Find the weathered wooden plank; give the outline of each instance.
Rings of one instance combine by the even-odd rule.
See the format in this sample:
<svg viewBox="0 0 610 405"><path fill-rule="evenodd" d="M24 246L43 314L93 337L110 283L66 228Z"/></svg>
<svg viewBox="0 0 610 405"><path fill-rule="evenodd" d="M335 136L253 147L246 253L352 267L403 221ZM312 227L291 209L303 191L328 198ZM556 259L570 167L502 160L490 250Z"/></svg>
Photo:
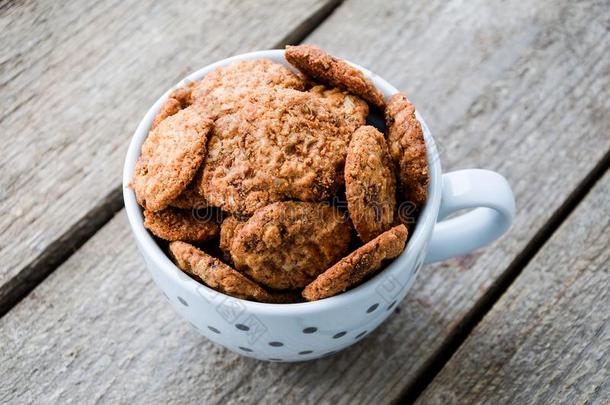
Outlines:
<svg viewBox="0 0 610 405"><path fill-rule="evenodd" d="M610 403L610 232L610 172L596 186L523 271L505 294L477 327L418 400L420 404L444 403Z"/></svg>
<svg viewBox="0 0 610 405"><path fill-rule="evenodd" d="M254 361L238 361L237 357L215 347L190 329L188 324L177 319L146 273L133 243L125 215L123 211L11 311L0 320L0 403L91 403L97 401L115 403L160 403L171 400L188 402L209 403L218 401L237 384L242 374L256 365ZM202 391L191 389L193 384L206 388Z"/></svg>
<svg viewBox="0 0 610 405"><path fill-rule="evenodd" d="M303 36L337 5L338 0L304 0L290 3L290 7L276 0L257 2L222 1L152 2L106 0L81 2L19 2L8 4L0 10L0 93L2 100L0 107L0 172L0 314L41 279L116 212L121 207L120 174L128 140L141 117L153 101L172 84L188 73L213 61L241 52L274 47Z"/></svg>
<svg viewBox="0 0 610 405"><path fill-rule="evenodd" d="M395 3L348 2L336 10L329 20L308 40L369 67L408 92L427 119L443 149L442 158L446 168L483 166L501 171L513 183L519 206L517 221L508 236L490 248L467 257L423 269L412 292L386 324L356 346L336 356L311 363L290 365L261 363L237 357L198 338L162 302L134 253L122 214L98 234L0 322L0 335L7 344L0 361L10 366L0 377L0 399L67 398L84 401L96 398L129 402L196 400L203 402L305 401L310 402L390 402L400 397L459 327L490 288L610 147L608 111L609 61L606 25L608 12L601 4L541 1L525 6L516 1L496 6L482 1L416 3L408 10Z"/></svg>
<svg viewBox="0 0 610 405"><path fill-rule="evenodd" d="M539 1L534 4L511 1L503 3L450 1L415 3L408 9L397 2L372 5L367 2L345 3L305 41L319 44L335 53L367 66L405 91L419 107L442 148L441 157L445 169L484 167L499 171L509 179L517 196L518 213L515 223L507 236L487 249L462 258L425 268L396 316L383 328L323 372L314 376L304 371L287 374L275 383L278 392L266 392L263 399L273 401L290 392L314 402L322 398L339 403L396 401L403 395L417 390L418 378L477 308L495 282L501 278L532 239L593 167L610 148L610 117L604 111L610 111L610 44L607 27L610 10L599 2ZM267 379L254 376L248 380L254 387Z"/></svg>

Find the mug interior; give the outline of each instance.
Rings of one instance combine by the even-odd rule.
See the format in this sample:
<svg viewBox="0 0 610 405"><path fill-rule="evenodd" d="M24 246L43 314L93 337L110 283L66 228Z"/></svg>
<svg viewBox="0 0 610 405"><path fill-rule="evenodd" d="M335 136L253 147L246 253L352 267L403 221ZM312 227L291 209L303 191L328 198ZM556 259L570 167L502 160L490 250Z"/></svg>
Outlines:
<svg viewBox="0 0 610 405"><path fill-rule="evenodd" d="M407 257L426 254L427 244L438 215L441 198L441 169L437 149L426 123L417 111L416 115L422 126L427 150L430 179L428 187L428 199L418 219L413 234L409 237L405 251L376 275L354 288L335 296L316 301L290 304L274 304L249 301L236 298L246 309L263 314L292 315L324 311L332 307L348 305L360 295L366 295L379 286L382 279L381 275L387 276L413 270L407 266ZM127 186L131 182L136 162L140 154L140 150L155 116L167 97L174 89L184 86L193 81L199 80L215 69L238 61L265 58L275 61L295 70L284 58L284 50L266 50L234 56L209 65L189 75L162 95L147 112L135 131L128 149L123 172L123 195L128 218L134 234L143 254L165 272L167 276L182 288L195 292L197 288L204 288L213 294L217 292L190 278L181 277L181 272L161 249L152 236L144 227L142 210L136 201L135 192ZM384 95L386 99L399 91L376 74L356 64L348 62L364 73ZM373 118L371 124L377 126L383 125Z"/></svg>

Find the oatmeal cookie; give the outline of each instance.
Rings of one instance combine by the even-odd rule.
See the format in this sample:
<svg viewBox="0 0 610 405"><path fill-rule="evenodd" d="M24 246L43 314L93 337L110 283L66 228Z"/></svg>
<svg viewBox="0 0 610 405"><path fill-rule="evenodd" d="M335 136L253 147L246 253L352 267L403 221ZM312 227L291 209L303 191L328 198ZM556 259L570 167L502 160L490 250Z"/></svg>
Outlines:
<svg viewBox="0 0 610 405"><path fill-rule="evenodd" d="M323 201L333 195L343 183L343 170L350 131L340 113L331 108L316 95L291 89L273 88L253 93L238 112L226 115L216 120L213 132L208 143L208 150L199 191L210 204L233 214L250 215L257 209L276 201L295 199L305 201Z"/></svg>
<svg viewBox="0 0 610 405"><path fill-rule="evenodd" d="M350 226L344 216L332 207L324 203L292 202L277 202L258 210L236 233L233 239L230 251L236 268L264 286L275 289L294 289L304 287L323 271L342 257L347 251L351 236Z"/></svg>
<svg viewBox="0 0 610 405"><path fill-rule="evenodd" d="M367 79L362 72L349 64L345 61L334 57L328 54L316 46L310 45L301 45L297 46L287 46L285 53L286 60L305 74L329 84L343 88L356 95L361 97L381 110L385 107L384 95L375 87L371 80Z"/></svg>
<svg viewBox="0 0 610 405"><path fill-rule="evenodd" d="M212 126L212 121L204 115L193 105L167 118L149 133L143 144L140 156L136 164L134 178L132 183L139 203L145 208L151 211L157 211L162 210L181 194L194 177L205 156L207 138Z"/></svg>
<svg viewBox="0 0 610 405"><path fill-rule="evenodd" d="M220 239L219 246L224 258L228 261L232 262L230 251L231 245L235 235L243 226L245 222L233 216L229 216L223 220L220 229Z"/></svg>
<svg viewBox="0 0 610 405"><path fill-rule="evenodd" d="M210 219L202 218L198 218L189 210L181 210L169 207L163 210L155 212L144 210L144 226L151 231L154 235L165 240L172 241L180 240L185 241L196 242L208 240L218 236L219 232L219 225Z"/></svg>
<svg viewBox="0 0 610 405"><path fill-rule="evenodd" d="M199 194L198 187L189 185L180 195L169 204L170 206L182 209L188 209L195 208L199 209L208 207L207 203L203 197Z"/></svg>
<svg viewBox="0 0 610 405"><path fill-rule="evenodd" d="M191 105L192 103L192 99L191 94L193 86L196 82L193 82L188 85L174 90L168 97L155 117L151 125L151 129L154 129L162 121L166 118L175 114L179 111Z"/></svg>
<svg viewBox="0 0 610 405"><path fill-rule="evenodd" d="M397 93L390 98L385 112L388 135L387 141L391 155L398 173L399 190L404 201L413 203L418 210L426 201L429 178L427 154L422 128L415 115L415 108L402 93Z"/></svg>
<svg viewBox="0 0 610 405"><path fill-rule="evenodd" d="M335 109L341 112L349 128L349 134L353 133L358 127L365 125L369 110L368 104L359 97L348 93L337 88L329 88L323 85L317 85L308 90L308 91L321 97Z"/></svg>
<svg viewBox="0 0 610 405"><path fill-rule="evenodd" d="M249 300L264 302L278 302L276 298L257 284L226 264L191 245L187 243L179 241L170 243L169 250L177 266L185 272L199 278L208 286L218 291L232 296L238 298ZM282 296L281 299L287 299Z"/></svg>
<svg viewBox="0 0 610 405"><path fill-rule="evenodd" d="M195 177L182 193L175 199L169 204L170 206L183 209L200 209L208 207L207 201L205 199L199 192L199 179L203 169L200 168Z"/></svg>
<svg viewBox="0 0 610 405"><path fill-rule="evenodd" d="M254 90L269 87L279 87L300 90L305 89L305 80L301 75L294 72L282 65L266 59L257 59L237 62L217 69L207 75L194 86L193 93L193 98L196 102L205 107L206 111L214 118L237 111L241 105L245 97Z"/></svg>
<svg viewBox="0 0 610 405"><path fill-rule="evenodd" d="M321 274L303 290L302 295L307 301L314 301L333 296L342 292L360 283L363 279L376 273L384 264L388 260L397 257L404 249L408 232L404 225L399 225L385 232L356 250Z"/></svg>
<svg viewBox="0 0 610 405"><path fill-rule="evenodd" d="M396 206L396 183L393 165L388 149L384 135L372 126L362 126L355 132L349 145L345 167L345 180L348 209L354 226L361 240L366 243L391 227L393 223Z"/></svg>

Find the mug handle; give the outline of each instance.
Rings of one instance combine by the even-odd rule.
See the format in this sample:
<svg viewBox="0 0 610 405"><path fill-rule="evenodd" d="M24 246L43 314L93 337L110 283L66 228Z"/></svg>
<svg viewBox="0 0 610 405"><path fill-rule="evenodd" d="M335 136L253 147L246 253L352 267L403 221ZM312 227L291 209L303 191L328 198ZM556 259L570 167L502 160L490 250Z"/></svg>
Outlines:
<svg viewBox="0 0 610 405"><path fill-rule="evenodd" d="M443 175L441 204L437 222L434 227L425 262L429 263L463 255L488 244L500 237L510 227L515 215L515 201L513 193L506 179L498 173L492 171L479 169L469 169L451 172ZM448 215L464 209L474 209L468 212L450 219L444 220Z"/></svg>

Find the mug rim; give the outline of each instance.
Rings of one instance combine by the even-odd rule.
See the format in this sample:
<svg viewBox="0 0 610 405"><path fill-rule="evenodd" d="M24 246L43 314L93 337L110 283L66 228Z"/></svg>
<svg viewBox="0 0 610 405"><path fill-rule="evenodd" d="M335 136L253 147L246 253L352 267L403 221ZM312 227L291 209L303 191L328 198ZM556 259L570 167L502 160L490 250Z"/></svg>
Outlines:
<svg viewBox="0 0 610 405"><path fill-rule="evenodd" d="M280 315L326 311L331 308L342 306L367 295L381 283L384 277L404 271L411 271L407 265L409 258L428 248L426 242L430 238L440 207L442 187L440 160L435 142L422 116L416 111L416 117L422 126L427 152L429 171L428 198L416 224L413 234L409 237L404 251L380 272L358 286L334 296L315 301L285 304L266 303L244 300L217 291L189 277L184 276L183 272L177 267L163 251L144 227L142 208L138 204L133 190L129 187L142 144L148 133L153 120L161 106L174 89L184 86L193 81L199 80L215 69L237 61L264 58L279 62L293 70L296 69L286 62L283 48L245 53L226 58L205 66L188 75L164 93L148 110L138 125L130 141L123 169L123 194L125 208L131 228L141 254L151 259L179 288L190 290L192 294L202 295L197 290L202 289L209 294L221 294L229 299L236 300L248 310L267 315ZM384 79L360 65L346 61L358 69L380 89L386 99L400 91ZM413 284L410 278L407 286Z"/></svg>

